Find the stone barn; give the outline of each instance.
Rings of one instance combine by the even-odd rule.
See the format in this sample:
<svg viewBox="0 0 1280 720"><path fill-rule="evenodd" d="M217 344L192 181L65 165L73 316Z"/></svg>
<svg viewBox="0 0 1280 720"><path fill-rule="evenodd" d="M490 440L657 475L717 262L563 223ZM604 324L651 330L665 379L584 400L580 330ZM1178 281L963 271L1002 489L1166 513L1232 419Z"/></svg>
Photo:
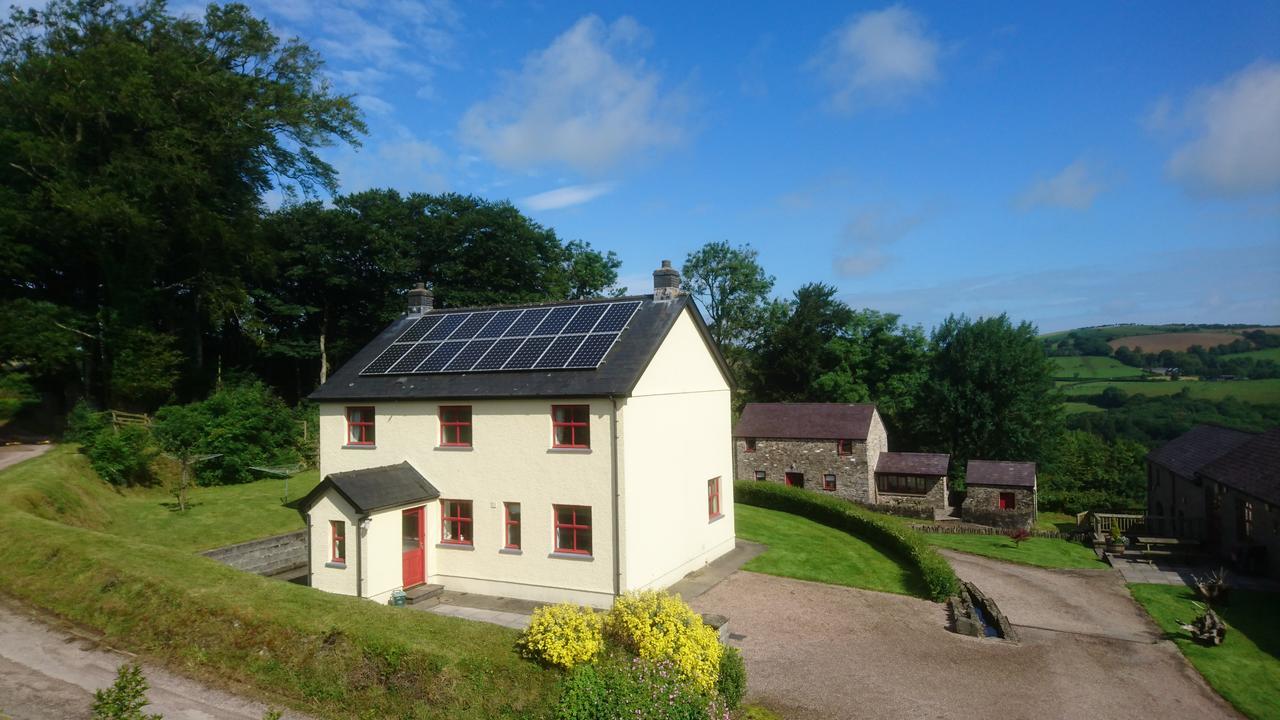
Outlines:
<svg viewBox="0 0 1280 720"><path fill-rule="evenodd" d="M948 510L948 476L950 460L949 454L935 453L882 452L874 469L876 484L877 504L919 510L922 517L931 518L946 514Z"/></svg>
<svg viewBox="0 0 1280 720"><path fill-rule="evenodd" d="M1007 529L1021 528L1030 530L1035 521L1037 513L1036 465L1032 462L970 460L967 466L965 498L961 507L962 521Z"/></svg>

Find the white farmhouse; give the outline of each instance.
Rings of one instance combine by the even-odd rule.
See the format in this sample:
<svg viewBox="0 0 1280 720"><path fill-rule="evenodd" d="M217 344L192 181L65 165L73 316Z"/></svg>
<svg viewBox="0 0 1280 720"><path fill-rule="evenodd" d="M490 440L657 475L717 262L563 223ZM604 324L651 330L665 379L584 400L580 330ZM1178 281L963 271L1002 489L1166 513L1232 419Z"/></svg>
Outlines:
<svg viewBox="0 0 1280 720"><path fill-rule="evenodd" d="M320 404L320 485L298 504L310 529L310 583L321 590L386 601L393 591L432 584L452 590L540 601L571 601L606 607L623 591L665 587L734 548L730 382L726 367L690 298L681 292L678 273L664 260L651 295L539 305L434 310L431 293L421 286L410 292L409 309L310 396Z"/></svg>

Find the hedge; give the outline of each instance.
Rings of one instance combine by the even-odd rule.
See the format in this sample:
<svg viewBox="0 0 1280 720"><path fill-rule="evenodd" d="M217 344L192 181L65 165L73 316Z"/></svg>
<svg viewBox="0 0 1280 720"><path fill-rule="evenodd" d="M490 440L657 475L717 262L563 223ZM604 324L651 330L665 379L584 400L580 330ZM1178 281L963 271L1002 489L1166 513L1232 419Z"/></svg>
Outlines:
<svg viewBox="0 0 1280 720"><path fill-rule="evenodd" d="M958 592L959 581L949 563L929 545L920 534L902 525L875 515L843 499L820 495L804 490L771 483L739 481L734 484L735 501L749 505L791 513L856 536L884 550L918 570L933 601L942 602Z"/></svg>

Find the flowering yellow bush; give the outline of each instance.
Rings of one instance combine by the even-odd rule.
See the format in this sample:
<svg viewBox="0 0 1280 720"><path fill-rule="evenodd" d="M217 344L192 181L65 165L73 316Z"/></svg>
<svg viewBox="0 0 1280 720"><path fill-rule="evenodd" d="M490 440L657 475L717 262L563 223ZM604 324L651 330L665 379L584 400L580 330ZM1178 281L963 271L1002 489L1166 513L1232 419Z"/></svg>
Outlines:
<svg viewBox="0 0 1280 720"><path fill-rule="evenodd" d="M543 606L534 611L528 628L517 641L517 645L526 657L565 668L571 668L578 664L594 659L603 650L602 616L588 607L565 603L552 606Z"/></svg>
<svg viewBox="0 0 1280 720"><path fill-rule="evenodd" d="M709 693L715 690L723 648L716 631L702 621L701 617L679 598L660 591L644 591L625 594L616 600L605 621L605 630L608 636L640 657L652 661L668 659L701 690Z"/></svg>

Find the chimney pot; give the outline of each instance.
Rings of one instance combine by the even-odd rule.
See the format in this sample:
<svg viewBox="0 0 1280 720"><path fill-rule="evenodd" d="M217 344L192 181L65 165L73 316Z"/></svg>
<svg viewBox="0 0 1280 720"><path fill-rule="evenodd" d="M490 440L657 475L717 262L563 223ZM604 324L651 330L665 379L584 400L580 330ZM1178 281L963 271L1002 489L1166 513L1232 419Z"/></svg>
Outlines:
<svg viewBox="0 0 1280 720"><path fill-rule="evenodd" d="M681 285L681 279L678 271L673 268L670 260L661 260L661 267L653 272L654 282L654 300L670 300L682 294Z"/></svg>
<svg viewBox="0 0 1280 720"><path fill-rule="evenodd" d="M424 282L416 282L413 289L407 291L407 308L406 310L408 314L420 314L429 311L433 308L434 297L432 291L428 288Z"/></svg>

